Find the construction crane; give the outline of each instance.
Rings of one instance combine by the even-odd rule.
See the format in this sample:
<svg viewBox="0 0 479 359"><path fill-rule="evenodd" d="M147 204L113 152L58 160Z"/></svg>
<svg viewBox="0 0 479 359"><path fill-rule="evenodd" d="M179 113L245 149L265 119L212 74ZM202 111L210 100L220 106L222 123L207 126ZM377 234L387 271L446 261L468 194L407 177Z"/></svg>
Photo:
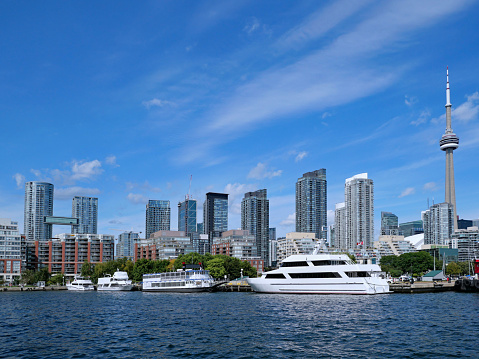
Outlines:
<svg viewBox="0 0 479 359"><path fill-rule="evenodd" d="M186 200L189 200L190 198L191 185L192 181L192 175L190 175L190 179L189 184L188 194L186 196Z"/></svg>

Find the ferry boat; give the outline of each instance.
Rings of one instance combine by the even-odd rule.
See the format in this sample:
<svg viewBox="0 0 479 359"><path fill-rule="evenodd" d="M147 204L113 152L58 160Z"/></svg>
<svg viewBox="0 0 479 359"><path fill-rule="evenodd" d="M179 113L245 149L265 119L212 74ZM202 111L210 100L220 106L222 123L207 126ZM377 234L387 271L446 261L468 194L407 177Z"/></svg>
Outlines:
<svg viewBox="0 0 479 359"><path fill-rule="evenodd" d="M143 285L142 290L148 292L195 292L210 291L223 282L216 282L215 280L210 274L208 270L201 269L199 266L194 266L198 269L188 268L181 270L181 269L176 272L169 272L153 274L143 274Z"/></svg>
<svg viewBox="0 0 479 359"><path fill-rule="evenodd" d="M84 279L83 277L79 276L75 276L74 280L66 285L68 290L75 291L91 291L95 290L94 286L91 280L89 279Z"/></svg>
<svg viewBox="0 0 479 359"><path fill-rule="evenodd" d="M97 291L129 291L133 289L133 285L131 280L129 280L127 272L117 270L112 276L108 275L105 277L98 279Z"/></svg>
<svg viewBox="0 0 479 359"><path fill-rule="evenodd" d="M388 281L380 276L381 270L377 264L354 264L346 254L319 254L315 251L312 255L292 255L284 260L280 268L262 274L261 278L247 278L248 283L255 292L266 293L318 294L377 294L390 293Z"/></svg>

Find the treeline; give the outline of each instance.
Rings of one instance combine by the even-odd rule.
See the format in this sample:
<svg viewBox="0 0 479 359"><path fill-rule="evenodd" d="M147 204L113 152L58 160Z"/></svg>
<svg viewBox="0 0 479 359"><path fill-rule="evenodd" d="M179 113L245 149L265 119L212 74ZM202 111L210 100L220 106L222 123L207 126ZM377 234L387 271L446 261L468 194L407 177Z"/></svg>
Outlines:
<svg viewBox="0 0 479 359"><path fill-rule="evenodd" d="M82 264L81 275L85 277L89 277L96 284L98 279L107 275L113 275L118 270L127 272L130 279L136 282L141 282L144 274L172 271L182 268L182 263L189 264L201 264L204 269L209 270L211 275L215 278L224 278L225 274L230 279L240 278L242 268L243 270L243 276L256 277L257 275L256 269L251 266L249 262L243 261L237 258L221 255L212 255L208 253L204 255L196 253L192 253L185 255L181 255L175 260L158 260L140 259L134 263L130 260L123 258L103 263L92 264L86 261ZM48 271L48 268L44 267L37 271L27 270L23 272L20 282L27 284L34 284L40 281L43 281L48 284L63 284L65 278L62 272L52 276Z"/></svg>
<svg viewBox="0 0 479 359"><path fill-rule="evenodd" d="M382 270L393 277L398 277L406 273L411 274L416 277L424 275L427 272L434 269L434 259L432 255L424 251L418 251L420 252L405 253L399 256L392 255L381 257L380 265ZM460 275L469 274L470 270L470 262L451 262L446 267L445 275ZM436 260L436 269L442 269L442 261L437 259Z"/></svg>

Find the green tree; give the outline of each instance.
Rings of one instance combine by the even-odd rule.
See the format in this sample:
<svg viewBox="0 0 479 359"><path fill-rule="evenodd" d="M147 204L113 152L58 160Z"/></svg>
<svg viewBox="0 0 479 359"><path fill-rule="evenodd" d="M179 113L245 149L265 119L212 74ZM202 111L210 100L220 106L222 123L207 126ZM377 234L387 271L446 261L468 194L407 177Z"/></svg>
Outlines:
<svg viewBox="0 0 479 359"><path fill-rule="evenodd" d="M94 268L93 264L89 263L87 260L82 264L81 271L81 276L86 277L92 276L94 272L93 273Z"/></svg>
<svg viewBox="0 0 479 359"><path fill-rule="evenodd" d="M391 273L391 271L396 269L397 268L398 256L392 255L388 255L390 256L382 256L380 262L380 266L382 271L387 273L385 274Z"/></svg>
<svg viewBox="0 0 479 359"><path fill-rule="evenodd" d="M34 277L34 283L36 283L40 281L42 281L46 283L48 282L51 276L51 273L49 272L47 267L44 267L39 270L35 272Z"/></svg>
<svg viewBox="0 0 479 359"><path fill-rule="evenodd" d="M453 262L452 262L448 264L446 268L446 274L449 275L460 275L461 273L461 268L457 263Z"/></svg>
<svg viewBox="0 0 479 359"><path fill-rule="evenodd" d="M56 274L50 278L50 282L53 284L62 285L64 282L64 274L62 273L58 273Z"/></svg>
<svg viewBox="0 0 479 359"><path fill-rule="evenodd" d="M26 285L30 285L34 283L35 272L32 270L27 269L22 272L20 281L21 283Z"/></svg>
<svg viewBox="0 0 479 359"><path fill-rule="evenodd" d="M216 257L208 261L208 263L206 269L210 271L211 276L215 278L224 278L224 276L228 274L227 273L225 266L225 259L218 256L216 256Z"/></svg>
<svg viewBox="0 0 479 359"><path fill-rule="evenodd" d="M471 269L471 267L470 262L458 262L458 264L460 268L461 269L460 274L463 275L473 274L473 271Z"/></svg>
<svg viewBox="0 0 479 359"><path fill-rule="evenodd" d="M174 270L182 268L182 263L189 264L197 264L201 263L203 267L205 267L210 259L212 259L212 255L208 253L204 255L201 255L195 252L191 253L189 253L185 255L179 255L178 257L174 262Z"/></svg>

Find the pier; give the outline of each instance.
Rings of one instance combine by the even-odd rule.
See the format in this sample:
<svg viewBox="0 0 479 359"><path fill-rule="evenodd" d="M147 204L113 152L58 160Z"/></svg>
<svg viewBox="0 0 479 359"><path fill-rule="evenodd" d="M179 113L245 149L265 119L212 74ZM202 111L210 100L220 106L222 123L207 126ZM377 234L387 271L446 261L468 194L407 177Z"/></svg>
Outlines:
<svg viewBox="0 0 479 359"><path fill-rule="evenodd" d="M420 293L435 292L454 291L454 282L416 282L413 284L407 282L401 283L394 283L389 286L391 291L395 293Z"/></svg>

